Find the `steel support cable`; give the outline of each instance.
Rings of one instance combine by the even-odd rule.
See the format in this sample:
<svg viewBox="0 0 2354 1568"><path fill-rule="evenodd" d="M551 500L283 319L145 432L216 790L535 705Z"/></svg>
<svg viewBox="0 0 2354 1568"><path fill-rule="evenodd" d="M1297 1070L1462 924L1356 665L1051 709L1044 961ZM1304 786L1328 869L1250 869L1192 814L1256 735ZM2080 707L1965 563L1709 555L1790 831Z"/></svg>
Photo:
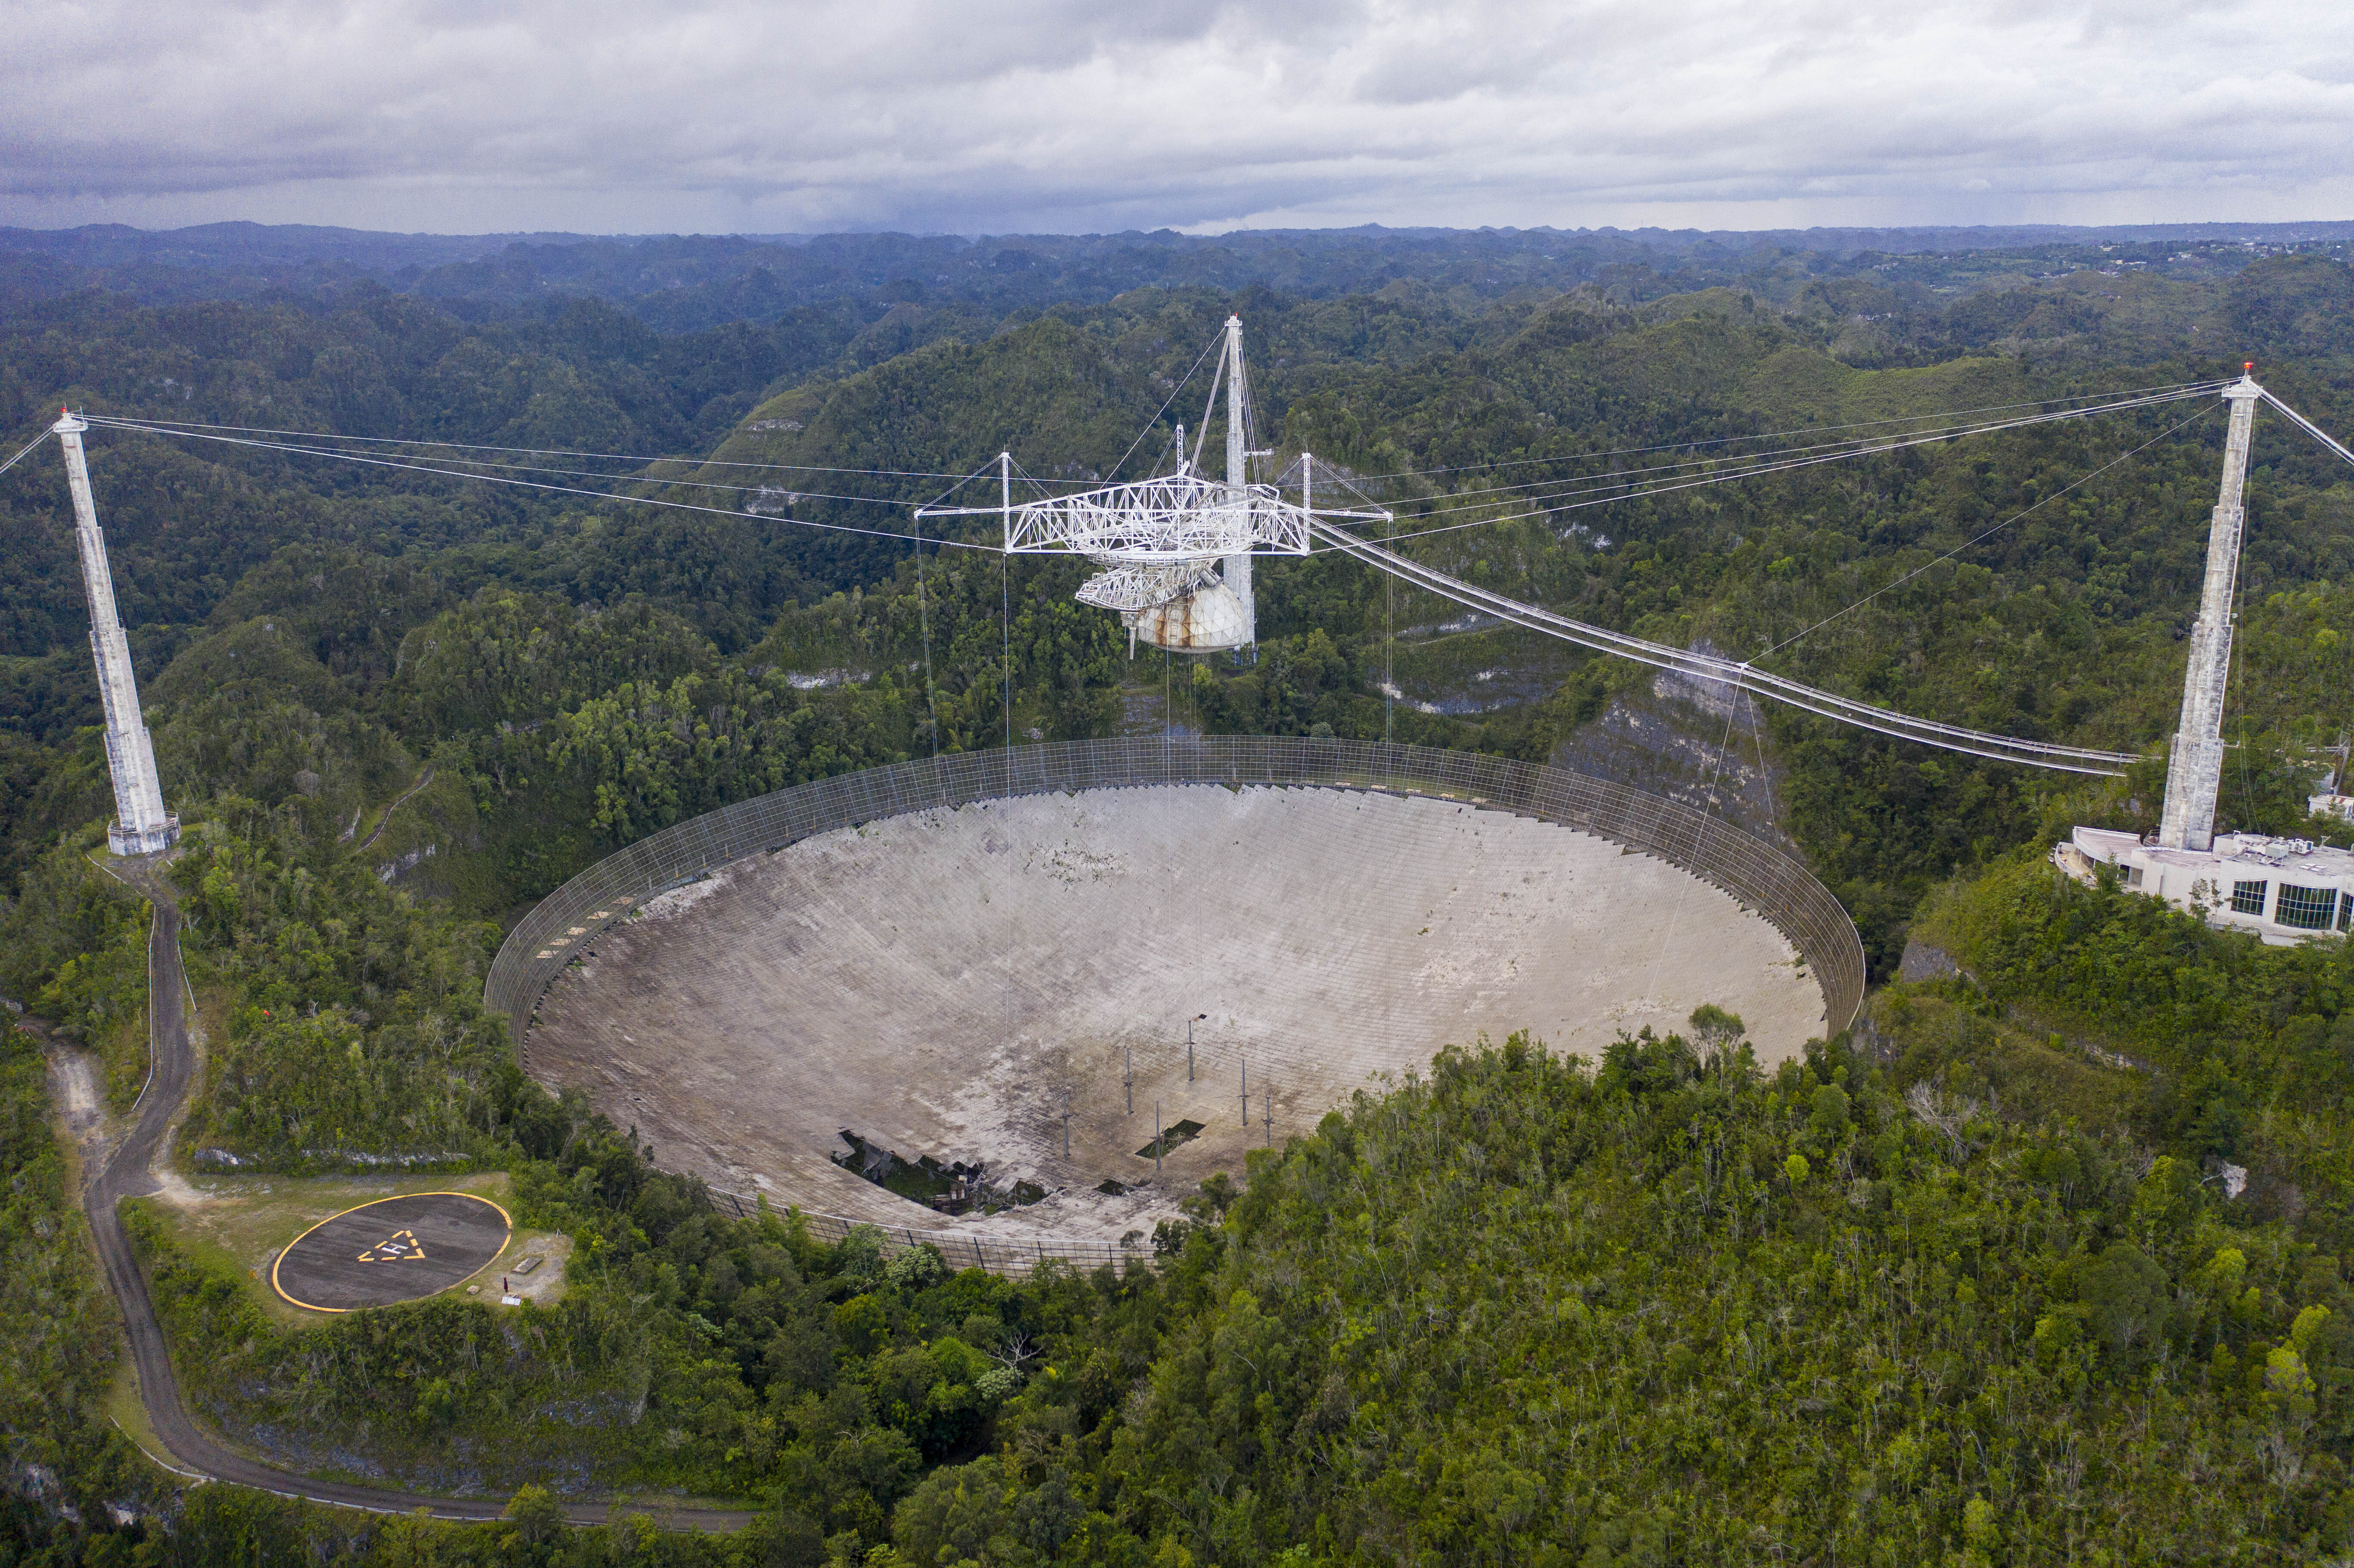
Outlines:
<svg viewBox="0 0 2354 1568"><path fill-rule="evenodd" d="M1363 483L1458 472L1493 471L1504 469L1728 444L1743 441L1777 440L1787 436L1819 434L1844 429L1859 429L2024 408L2042 408L2051 404L2220 388L2231 383L2227 380L2173 384L1974 407L1969 408L1829 426L1813 426L1689 441L1679 441L1544 457L1352 476Z"/></svg>
<svg viewBox="0 0 2354 1568"><path fill-rule="evenodd" d="M1528 518L1767 474L1972 436L2158 405L2203 395L2204 387L2193 390L2021 418L1916 433L1875 446L1859 447L1844 442L1832 444L1837 450L1796 447L1786 453L1762 453L1737 460L1740 465L1701 475L1644 481L1629 490L1627 475L1587 476L1567 482L1550 496L1520 498L1553 501L1538 510L1482 518L1388 536L1388 542ZM1321 515L1387 521L1393 514L1371 502L1360 482L1338 470L1331 477L1375 508L1367 514L1351 514L1327 509ZM1424 516L1470 509L1477 502L1440 506ZM1665 465L1661 470L1680 471L1718 461L1712 459ZM939 515L963 511L980 514L997 509L982 507L960 509L937 508ZM1287 482L1299 467L1297 461L1278 483ZM1564 502L1559 496L1584 497ZM1613 493L1595 496L1596 489Z"/></svg>
<svg viewBox="0 0 2354 1568"><path fill-rule="evenodd" d="M465 471L471 474L476 470L493 469L521 473L549 475L566 478L596 479L617 484L663 486L748 494L778 493L772 487L642 474L619 474L533 464L499 462L485 459L453 457L429 461L468 465ZM927 503L885 497L824 492L791 491L782 492L791 500L817 500L928 510L937 507L940 499L983 471L965 475L942 496ZM111 429L141 430L150 434L165 435L190 433L173 426L136 418L108 418L92 420ZM334 448L319 448L250 440L235 443L253 446L260 450L288 451L317 456L346 456ZM1628 482L1628 474L1593 476L1564 483L1584 488L1615 488ZM1439 499L1455 504L1440 504L1428 515L1460 510L1474 503L1465 498L1483 493L1471 492ZM1919 440L1953 439L1978 432L1976 427L1920 436ZM1021 475L1025 482L1050 496L1049 482L1024 472ZM1659 465L1660 470L1681 470L1715 460L1696 460L1695 463ZM1783 455L1777 453L1756 454L1744 461L1763 461ZM1768 471L1762 470L1732 470L1722 477L1742 477L1746 471ZM1823 449L1800 448L1792 451L1816 451ZM1575 493L1577 490L1566 488L1559 493ZM210 436L201 438L226 440L229 438ZM832 470L823 471L852 472L860 471ZM1659 471L1654 469L1633 471L1639 472ZM869 471L881 476L884 471ZM495 477L485 473L480 477ZM1844 448L1848 443L1836 443Z"/></svg>
<svg viewBox="0 0 2354 1568"><path fill-rule="evenodd" d="M1550 516L1555 514L1608 504L1893 451L2012 427L2005 425L1946 430L1908 440L1867 448L1849 448L1807 456L1784 458L1769 453L1748 464L1695 475L1664 476L1630 484L1617 477L1583 482L1545 495L1515 497L1512 503L1473 502L1452 507L1436 507L1419 517L1445 516L1490 505L1519 503L1529 509L1426 527L1393 536L1399 540Z"/></svg>
<svg viewBox="0 0 2354 1568"><path fill-rule="evenodd" d="M943 471L855 469L827 465L758 462L697 457L610 453L572 449L525 448L483 443L465 443L419 438L376 438L334 432L314 432L192 421L171 420L138 416L110 416L110 420L176 432L216 431L311 440L327 440L378 446L422 447L454 451L487 451L533 456L565 457L648 464L673 463L781 471L838 473L866 477L957 479L960 476ZM2022 407L2042 407L2052 403L2183 389L2195 390L2229 384L2219 382L2134 389L2115 393L2073 395L2065 397L1984 406L1940 414L1905 416L1850 425L1809 427L1690 442L1676 442L1448 468L1399 471L1392 473L1352 476L1362 483L1447 473L1586 461L1596 458L1678 450L1854 429L1865 429ZM1123 464L1207 356L1218 345L1214 337L1120 460ZM1074 484L1092 482L1054 481L1040 482ZM641 476L605 476L626 481ZM648 478L647 482L678 482Z"/></svg>
<svg viewBox="0 0 2354 1568"><path fill-rule="evenodd" d="M2052 493L1934 559L1888 583L1765 650L1761 657L1775 653L1918 577L1940 564L1952 559L2043 506L2082 486L2211 413L2212 408L2200 408L2146 442Z"/></svg>
<svg viewBox="0 0 2354 1568"><path fill-rule="evenodd" d="M1492 518L1472 518L1467 523L1445 523L1437 527L1420 527L1393 539L1425 539L1432 535L1448 535L1473 527L1487 527L1497 523L1523 523L1531 518L1545 518L1564 511L1577 511L1676 493L1749 478L1844 461L1851 457L1874 457L1882 452L1894 452L1904 445L1924 445L1924 442L1904 442L1886 448L1872 448L1862 452L1834 452L1780 464L1764 464L1754 469L1734 469L1685 481L1653 482L1641 490L1564 502L1529 511L1517 511ZM1932 440L1956 440L1956 436L1938 436ZM1987 429L2010 429L2010 426L1987 426Z"/></svg>
<svg viewBox="0 0 2354 1568"><path fill-rule="evenodd" d="M1506 497L1525 501L1663 482L1648 476L1680 477L1720 464L1729 473L1796 457L1829 452L1852 456L1873 449L1856 438L1806 446L1780 448L1730 456L1703 456L1617 471L1553 477L1511 484L1479 487L1400 501L1396 506L1426 506L1416 516L1438 515L1482 505L1513 503L1490 497ZM1920 440L1951 439L1976 432L1978 426L1956 426L1907 433L1907 438Z"/></svg>
<svg viewBox="0 0 2354 1568"><path fill-rule="evenodd" d="M917 507L915 515L918 523L930 510L966 485L987 475L990 464L985 463L964 475L957 478L931 502Z"/></svg>
<svg viewBox="0 0 2354 1568"><path fill-rule="evenodd" d="M1905 739L1995 759L2080 773L2119 777L2139 756L2039 742L1922 719L1848 698L1734 661L1672 647L1581 622L1463 582L1321 521L1310 521L1310 530L1335 546L1410 584L1511 623L1600 652L1737 688L1826 717Z"/></svg>
<svg viewBox="0 0 2354 1568"><path fill-rule="evenodd" d="M220 432L313 440L332 440L379 446L429 447L451 450L478 450L535 456L591 459L642 463L694 463L709 466L792 471L831 472L872 477L956 479L957 475L944 471L863 470L815 465L768 463L696 457L652 457L559 449L528 448L442 441L416 438L376 438L328 432L310 432L154 418L143 416L106 416L110 422L143 424L174 433ZM625 480L633 476L613 475Z"/></svg>
<svg viewBox="0 0 2354 1568"><path fill-rule="evenodd" d="M992 468L986 464L944 491L932 501L917 507L914 514L918 524L927 517L1002 516L1006 509L1002 505L952 507L942 504L954 493L975 479L991 477ZM1029 485L1048 502L1056 498L1045 488L1048 482L1031 475L1009 452L1002 454L1006 479ZM987 549L1003 556L1010 554L998 546L966 546ZM936 546L943 542L945 535L937 535L932 537Z"/></svg>
<svg viewBox="0 0 2354 1568"><path fill-rule="evenodd" d="M1675 475L1712 464L1766 465L1787 459L1817 454L1860 455L1999 430L2116 412L2206 395L2214 388L2203 387L2130 397L2086 408L2053 410L2013 418L1908 431L1884 439L1858 437L1723 457L1697 457L1609 473L1596 473L1465 490L1416 500L1428 503L1428 516L1485 503L1483 497L1514 495L1524 501L1541 498L1532 493L1568 494L1638 482L1639 475Z"/></svg>
<svg viewBox="0 0 2354 1568"><path fill-rule="evenodd" d="M618 503L770 523L775 522L810 529L909 541L917 540L916 535L673 501L446 468L390 458L260 441L186 429L163 429L127 421L90 417L93 426L155 436L176 436L482 482L501 484ZM933 543L994 553L999 546L936 538Z"/></svg>
<svg viewBox="0 0 2354 1568"><path fill-rule="evenodd" d="M2327 448L2350 463L2354 463L2354 453L2266 388L2260 392L2264 399L2299 428Z"/></svg>
<svg viewBox="0 0 2354 1568"><path fill-rule="evenodd" d="M1187 461L1188 466L1198 471L1209 424L1214 413L1217 397L1225 375L1227 356L1222 354L1205 400L1204 412L1196 429L1193 450Z"/></svg>
<svg viewBox="0 0 2354 1568"><path fill-rule="evenodd" d="M2116 411L2124 408L2150 406L2201 394L2171 395L2130 405L2115 405L2062 415L2032 417L1861 448L1760 464L1678 480L1659 480L1617 494L1592 495L1585 491L1569 493L1582 497L1523 511L1421 529L1394 535L1400 541L1469 528L1504 524L1626 501L1869 456L1975 435Z"/></svg>
<svg viewBox="0 0 2354 1568"><path fill-rule="evenodd" d="M1039 492L1040 496L1046 500L1055 499L1054 493L1047 488L1048 482L1040 479L1029 473L1017 460L1011 460L1011 473L1015 480L1027 483ZM984 507L983 511L991 510Z"/></svg>
<svg viewBox="0 0 2354 1568"><path fill-rule="evenodd" d="M2011 419L1913 430L1882 440L1861 437L1723 457L1700 457L1629 470L1460 491L1426 498L1436 511L1460 510L1486 496L1541 492L1555 484L1561 493L1627 483L1639 475L1673 474L1714 464L1763 465L1785 459L1821 453L1856 455L1946 440L1956 440L1983 432L2108 413L2205 395L2205 387L2184 392L2172 392L2080 408L2058 410Z"/></svg>
<svg viewBox="0 0 2354 1568"><path fill-rule="evenodd" d="M1479 501L1479 497L1519 492L1538 492L1552 484L1559 487L1547 494L1519 496L1520 501L1585 495L1598 490L1615 492L1602 500L1633 499L1675 488L1689 488L1691 477L1683 471L1717 463L1734 464L1697 477L1710 482L1768 473L1817 461L1871 455L1992 431L2156 405L2198 396L2229 383L2195 384L2186 388L2164 388L2148 397L2135 396L2093 408L2054 410L2026 418L1911 432L1876 445L1861 444L1866 438L1743 454L1730 458L1697 458L1610 474L1583 475L1565 480L1546 480L1426 498L1431 509L1417 515L1426 517L1467 510L1484 504L1510 504ZM1368 481L1328 466L1328 475L1373 506L1380 507L1363 486ZM1456 527L1476 526L1487 522L1508 522L1596 503L1583 502L1548 505L1544 509L1452 525ZM1397 536L1403 538L1447 530L1441 527ZM1636 476L1661 473L1670 478L1644 480ZM2019 404L1996 407L2038 407L2041 404ZM1393 514L1385 508L1381 514L1385 519Z"/></svg>
<svg viewBox="0 0 2354 1568"><path fill-rule="evenodd" d="M1848 614L1888 592L1915 578L1935 566L1952 558L2020 520L2048 503L2053 501L2096 478L2101 474L2137 455L2142 451L2172 435L2209 411L2203 408L2177 422L2147 441L2087 474L2038 500L2028 507L1998 524L1936 558L1887 584L1830 615L1816 621L1766 651L1768 655L1789 646L1823 626ZM2033 747L2041 750L2082 754L2089 757L2132 759L2126 754L2087 752L2083 748L2051 747L2048 743L2020 742L2009 737L1998 737L2010 747L2022 746ZM1974 746L1952 747L1956 749L1969 750L1978 755L1997 755ZM1922 739L1925 744L1946 745L1946 741L1934 740L1921 735L1914 735L1912 738ZM2002 754L2008 760L2027 761L2027 758L2013 756L2007 750ZM2327 443L2336 448L2337 443L2316 429L2315 434ZM1830 694L1814 693L1819 696L1831 697L1839 703L1846 704L1849 700L1836 698ZM1754 667L1744 662L1738 669L1754 673ZM1458 602L1470 602L1450 594L1446 596ZM1352 483L1343 481L1352 491L1358 488ZM2051 763L2044 762L2032 764L2040 766L2056 766ZM1955 726L1936 726L1949 731ZM2077 771L2093 771L2093 769L2071 768ZM1966 732L1976 736L1982 732ZM1804 706L1808 705L1794 702L1794 705ZM2299 417L2299 422L2312 428ZM1916 724L1925 724L1929 721L1912 721ZM1815 692L1814 688L1804 688L1809 693ZM2349 461L2354 461L2354 454L2349 454ZM1794 701L1787 696L1780 700ZM1486 606L1475 606L1475 608L1492 608ZM1881 727L1875 724L1867 727ZM1850 718L1848 722L1861 722ZM1433 591L1445 592L1434 588ZM1719 660L1718 663L1730 663ZM1909 717L1909 715L1895 715L1899 717ZM1892 729L1885 733L1897 733ZM1840 716L1828 714L1824 716ZM1776 681L1783 678L1770 677ZM1820 712L1819 708L1809 710ZM1873 710L1880 713L1886 710Z"/></svg>
<svg viewBox="0 0 2354 1568"><path fill-rule="evenodd" d="M48 439L51 432L45 429L5 462L0 462L0 473L4 473L16 465Z"/></svg>
<svg viewBox="0 0 2354 1568"><path fill-rule="evenodd" d="M923 503L874 496L805 491L780 491L769 486L724 483L684 478L611 473L520 463L495 462L489 460L454 457L429 461L468 464L470 469L490 469L574 478L593 478L618 484L665 486L750 494L780 493L791 500L827 500L888 507L919 507ZM135 418L92 420L116 429L134 429L155 435L177 435L185 432ZM297 451L313 455L345 455L336 449L303 447L282 443L246 442L269 450Z"/></svg>
<svg viewBox="0 0 2354 1568"><path fill-rule="evenodd" d="M1240 404L1243 417L1244 434L1243 446L1246 455L1255 450L1261 436L1261 427L1255 403L1255 386L1250 377L1246 361L1237 365L1239 385L1241 389Z"/></svg>
<svg viewBox="0 0 2354 1568"><path fill-rule="evenodd" d="M1220 344L1224 336L1222 329L1204 349L1185 376L1177 382L1159 409L1148 419L1119 461L1106 471L1106 482L1116 482L1118 474L1148 434L1157 428L1160 420L1197 372L1200 366Z"/></svg>

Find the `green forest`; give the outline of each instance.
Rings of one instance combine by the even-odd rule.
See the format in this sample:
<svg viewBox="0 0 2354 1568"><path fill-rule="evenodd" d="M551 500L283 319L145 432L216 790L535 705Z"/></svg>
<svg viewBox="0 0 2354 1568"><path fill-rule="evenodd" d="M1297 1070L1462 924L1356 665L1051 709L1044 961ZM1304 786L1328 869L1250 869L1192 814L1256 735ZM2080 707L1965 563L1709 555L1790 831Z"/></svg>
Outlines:
<svg viewBox="0 0 2354 1568"><path fill-rule="evenodd" d="M2354 271L2333 254L2221 254L2167 268L2090 243L1912 260L1872 251L1492 253L1327 249L978 249L971 284L898 283L911 253L876 239L792 260L699 251L693 299L657 300L607 250L433 260L329 281L231 256L209 283L86 254L0 319L0 421L29 441L61 402L119 417L529 450L594 474L612 501L414 471L101 429L90 462L167 796L187 829L169 872L210 1060L172 1149L179 1165L310 1178L376 1167L506 1172L520 1224L572 1238L563 1298L504 1312L455 1296L289 1327L140 1199L127 1210L194 1410L229 1440L297 1470L513 1499L497 1524L366 1516L173 1477L107 1415L124 1352L86 1236L44 1042L88 1048L117 1115L142 1092L150 909L101 868L111 797L64 483L53 450L0 475L0 988L26 1025L0 1019L0 1563L1180 1564L2341 1562L2354 1553L2354 959L2342 938L2269 949L2116 886L2062 880L2042 856L2072 823L2153 827L2222 443L2219 412L2182 403L1535 516L1499 483L1621 474L1659 450L2215 378L2243 361L2325 429L2354 434ZM774 789L921 755L1182 728L1400 740L1546 762L1634 712L1737 745L1772 784L1769 822L1855 918L1874 988L1854 1028L1767 1069L1720 1009L1579 1061L1529 1037L1430 1041L1431 1065L1205 1184L1126 1266L998 1277L769 1212L723 1214L635 1135L525 1078L481 987L504 928L568 875L654 831ZM1073 601L1082 565L882 535L1003 449L1048 481L1150 472L1204 387L1185 376L1230 310L1247 321L1255 396L1275 469L1303 451L1395 517L1416 558L1515 598L1951 723L2145 755L2131 779L2088 782L1917 747L1778 709L1710 728L1632 668L1471 618L1335 555L1260 562L1257 656L1130 654L1118 620ZM2349 840L2305 800L2353 722L2354 471L2268 416L2258 420L2221 825ZM620 1493L742 1507L753 1522L726 1535L565 1521L576 1503ZM753 463L832 471L822 495L760 493ZM1944 979L1899 980L1908 945L1943 957Z"/></svg>

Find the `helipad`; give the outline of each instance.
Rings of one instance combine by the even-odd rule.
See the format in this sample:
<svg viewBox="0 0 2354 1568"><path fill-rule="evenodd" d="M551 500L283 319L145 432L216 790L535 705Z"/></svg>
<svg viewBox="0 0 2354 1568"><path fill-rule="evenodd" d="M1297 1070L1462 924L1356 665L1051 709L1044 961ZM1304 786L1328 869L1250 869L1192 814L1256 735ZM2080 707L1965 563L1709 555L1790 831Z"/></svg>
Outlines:
<svg viewBox="0 0 2354 1568"><path fill-rule="evenodd" d="M496 1258L505 1246L512 1228L506 1210L486 1199L461 1192L431 1192L383 1199L345 1211L314 1225L285 1248L272 1266L271 1284L281 1297L296 1306L323 1312L341 1312L410 1300L435 1294L462 1282Z"/></svg>

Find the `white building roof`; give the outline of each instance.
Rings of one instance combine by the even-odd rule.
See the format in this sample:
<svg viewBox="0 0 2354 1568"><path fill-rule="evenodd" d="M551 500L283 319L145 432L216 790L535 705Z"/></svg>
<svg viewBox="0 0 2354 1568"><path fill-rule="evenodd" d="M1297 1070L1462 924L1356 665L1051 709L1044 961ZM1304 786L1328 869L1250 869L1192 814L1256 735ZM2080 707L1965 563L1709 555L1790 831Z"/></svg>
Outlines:
<svg viewBox="0 0 2354 1568"><path fill-rule="evenodd" d="M2054 863L2089 883L2097 865L2115 866L2128 887L2203 914L2212 924L2249 930L2275 944L2354 927L2354 853L2306 841L2253 834L2221 834L2209 851L2160 848L2128 832L2080 827L2054 852Z"/></svg>
<svg viewBox="0 0 2354 1568"><path fill-rule="evenodd" d="M2301 839L2274 838L2257 834L2219 834L2210 851L2163 848L2145 844L2132 832L2079 827L2073 832L2075 844L2095 862L2122 863L2129 853L2134 862L2150 867L2180 868L2220 877L2235 872L2243 876L2308 874L2316 882L2354 877L2354 850L2334 848Z"/></svg>

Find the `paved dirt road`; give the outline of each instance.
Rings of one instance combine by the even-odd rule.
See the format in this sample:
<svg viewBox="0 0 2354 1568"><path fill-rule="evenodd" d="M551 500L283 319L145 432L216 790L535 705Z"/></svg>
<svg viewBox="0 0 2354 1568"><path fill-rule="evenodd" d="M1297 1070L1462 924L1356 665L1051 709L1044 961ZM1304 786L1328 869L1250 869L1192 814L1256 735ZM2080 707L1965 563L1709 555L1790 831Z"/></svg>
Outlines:
<svg viewBox="0 0 2354 1568"><path fill-rule="evenodd" d="M197 1425L186 1411L144 1277L137 1266L117 1205L122 1198L155 1193L163 1186L151 1171L168 1128L188 1091L194 1066L178 941L178 914L171 888L154 862L119 863L116 871L153 900L156 909L150 947L150 1010L154 1074L138 1105L136 1124L102 1165L91 1160L83 1205L108 1284L122 1307L143 1405L174 1467L186 1474L329 1504L384 1512L428 1511L438 1519L478 1520L501 1517L504 1499L441 1498L387 1489L323 1481L284 1471L231 1450ZM672 1507L663 1501L621 1499L621 1506L672 1528L729 1531L750 1521L749 1511ZM566 1517L581 1525L607 1522L612 1501L567 1503Z"/></svg>

